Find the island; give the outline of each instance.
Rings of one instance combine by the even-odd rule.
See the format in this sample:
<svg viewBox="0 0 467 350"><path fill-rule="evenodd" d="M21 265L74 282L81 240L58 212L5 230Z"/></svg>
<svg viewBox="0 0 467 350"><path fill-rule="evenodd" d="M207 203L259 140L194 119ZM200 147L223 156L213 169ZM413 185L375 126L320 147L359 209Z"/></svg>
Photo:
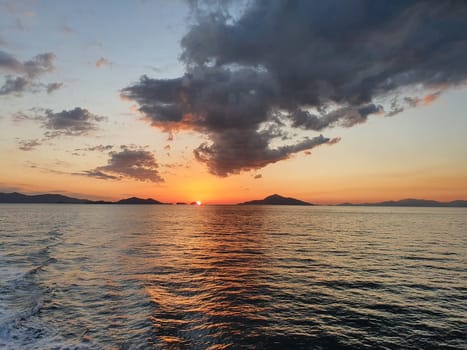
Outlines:
<svg viewBox="0 0 467 350"><path fill-rule="evenodd" d="M70 197L60 194L48 194L28 195L16 192L8 193L0 193L0 203L21 204L92 204L130 205L136 205L140 204L151 205L161 205L172 204L158 201L152 198L143 199L136 197L132 197L116 201L94 200ZM352 203L348 202L336 205L339 206L368 206L391 207L445 207L449 208L460 207L467 207L467 200L455 200L447 202L441 202L433 200L417 199L409 199L394 201L386 201L371 203ZM277 194L274 194L259 200L253 200L237 204L239 205L290 205L313 206L315 204L289 197L285 197ZM177 205L201 205L197 201L189 203L183 202L176 202Z"/></svg>
<svg viewBox="0 0 467 350"><path fill-rule="evenodd" d="M151 198L144 199L133 197L116 201L116 202L99 200L95 201L87 199L83 199L70 197L59 194L49 194L31 195L27 195L16 192L10 193L0 193L0 203L14 203L35 204L33 203L42 204L166 204Z"/></svg>
<svg viewBox="0 0 467 350"><path fill-rule="evenodd" d="M289 197L284 197L277 194L273 194L260 200L254 200L241 203L238 204L241 205L295 205L310 206L314 205L314 204Z"/></svg>
<svg viewBox="0 0 467 350"><path fill-rule="evenodd" d="M117 204L165 204L161 202L153 199L151 198L143 199L136 197L130 197L132 198L123 199L116 202L114 203Z"/></svg>
<svg viewBox="0 0 467 350"><path fill-rule="evenodd" d="M70 197L58 194L51 194L31 195L27 195L16 192L10 193L0 193L0 203L44 203L67 204L86 204L94 202L89 200Z"/></svg>
<svg viewBox="0 0 467 350"><path fill-rule="evenodd" d="M396 201L387 201L372 203L343 203L338 206L373 206L396 207L467 207L467 200L456 200L448 202L441 202L432 200L418 199L409 198Z"/></svg>

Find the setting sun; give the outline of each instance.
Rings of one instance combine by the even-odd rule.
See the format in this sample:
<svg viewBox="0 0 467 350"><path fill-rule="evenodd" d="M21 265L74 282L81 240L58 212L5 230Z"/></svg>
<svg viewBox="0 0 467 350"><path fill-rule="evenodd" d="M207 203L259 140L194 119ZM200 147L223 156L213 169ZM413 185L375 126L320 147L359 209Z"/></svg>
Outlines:
<svg viewBox="0 0 467 350"><path fill-rule="evenodd" d="M196 201L196 205L201 206L202 204L202 202L198 200Z"/></svg>

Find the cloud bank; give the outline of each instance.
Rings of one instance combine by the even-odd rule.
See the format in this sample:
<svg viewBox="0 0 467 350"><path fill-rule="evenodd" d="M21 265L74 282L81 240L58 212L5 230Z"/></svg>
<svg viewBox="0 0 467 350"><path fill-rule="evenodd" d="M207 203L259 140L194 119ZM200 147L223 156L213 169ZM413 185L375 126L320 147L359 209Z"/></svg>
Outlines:
<svg viewBox="0 0 467 350"><path fill-rule="evenodd" d="M319 132L334 127L349 127L366 122L369 116L376 114L391 116L410 108L433 102L445 89L465 84L467 77L467 4L463 1L335 0L315 1L256 0L251 2L238 17L230 16L225 6L217 6L215 11L205 11L209 6L198 6L196 22L182 40L182 59L186 64L186 74L176 79L154 79L144 76L136 83L123 89L121 95L138 103L139 109L152 125L167 131L192 130L205 134L209 140L194 150L195 158L207 165L211 173L222 176L262 167L323 144L337 142L321 135L299 138L293 136L294 132ZM412 96L414 90L425 92L425 97ZM194 1L192 6L205 5L200 1Z"/></svg>

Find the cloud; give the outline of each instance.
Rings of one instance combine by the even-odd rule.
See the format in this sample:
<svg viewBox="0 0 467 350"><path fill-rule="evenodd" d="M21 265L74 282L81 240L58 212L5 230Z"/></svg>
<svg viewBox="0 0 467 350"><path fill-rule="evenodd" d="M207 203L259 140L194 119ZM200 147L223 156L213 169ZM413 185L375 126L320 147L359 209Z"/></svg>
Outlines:
<svg viewBox="0 0 467 350"><path fill-rule="evenodd" d="M19 149L25 151L29 151L33 150L38 146L42 144L40 140L36 139L33 139L29 140L19 140L18 145L19 143Z"/></svg>
<svg viewBox="0 0 467 350"><path fill-rule="evenodd" d="M16 113L13 119L17 122L20 122L28 120L39 122L46 131L44 135L47 138L52 138L62 136L78 136L87 135L91 132L98 130L98 123L107 119L106 117L96 115L83 108L77 107L70 110L63 110L60 112L54 112L49 109L44 109L36 108L31 111L35 114Z"/></svg>
<svg viewBox="0 0 467 350"><path fill-rule="evenodd" d="M46 85L46 90L48 94L49 94L63 87L63 83L55 82L54 82Z"/></svg>
<svg viewBox="0 0 467 350"><path fill-rule="evenodd" d="M21 62L12 55L4 51L0 50L0 70L8 72L6 76L3 84L0 88L0 95L7 95L11 94L18 95L26 91L38 92L43 85L37 81L40 76L54 70L54 61L56 57L53 53L46 53L40 54L25 62ZM46 91L49 93L62 86L60 83L52 83L45 86ZM12 74L21 74L15 76Z"/></svg>
<svg viewBox="0 0 467 350"><path fill-rule="evenodd" d="M102 57L96 61L95 65L97 68L101 68L106 67L111 65L111 62L105 58L103 57Z"/></svg>
<svg viewBox="0 0 467 350"><path fill-rule="evenodd" d="M34 5L34 1L23 1L11 0L7 0L2 3L2 5L5 9L10 15L29 17L35 17L36 15L35 11L32 8L33 3Z"/></svg>
<svg viewBox="0 0 467 350"><path fill-rule="evenodd" d="M77 107L71 110L65 110L55 113L51 110L46 110L44 115L39 117L42 122L42 126L49 131L46 135L52 137L63 135L76 136L83 135L87 135L89 132L98 130L97 123L106 119L107 118L90 113L87 109Z"/></svg>
<svg viewBox="0 0 467 350"><path fill-rule="evenodd" d="M25 91L31 84L30 80L24 77L18 77L6 76L5 82L4 82L3 86L0 87L0 95L19 94Z"/></svg>
<svg viewBox="0 0 467 350"><path fill-rule="evenodd" d="M76 151L91 151L104 152L109 151L115 146L111 145L105 145L99 144L101 145L91 146L93 147L80 148L73 150Z"/></svg>
<svg viewBox="0 0 467 350"><path fill-rule="evenodd" d="M110 175L98 170L90 170L80 173L74 173L77 175L82 175L99 179L108 180L118 180L121 178L120 177L112 175Z"/></svg>
<svg viewBox="0 0 467 350"><path fill-rule="evenodd" d="M114 151L109 153L108 164L78 174L101 179L120 179L124 178L137 180L140 181L148 181L157 183L165 181L158 172L159 165L152 153L142 148L129 148L124 145L120 151Z"/></svg>
<svg viewBox="0 0 467 350"><path fill-rule="evenodd" d="M0 50L0 69L13 72L25 74L30 78L35 78L44 73L51 72L54 68L54 61L56 57L53 53L45 53L37 55L31 59L22 63L10 54L4 51Z"/></svg>
<svg viewBox="0 0 467 350"><path fill-rule="evenodd" d="M65 24L63 25L62 25L57 29L62 33L68 35L73 34L73 29L69 26Z"/></svg>
<svg viewBox="0 0 467 350"><path fill-rule="evenodd" d="M401 99L395 98L391 101L390 107L388 112L384 115L390 117L403 112L406 108L413 108L421 106L426 106L430 105L440 97L442 93L446 88L430 93L429 93L424 96L420 97L416 96L407 96Z"/></svg>
<svg viewBox="0 0 467 350"><path fill-rule="evenodd" d="M289 116L292 121L292 126L310 130L320 131L333 126L337 124L343 127L351 127L357 124L366 122L368 115L378 113L383 111L383 107L380 105L369 104L356 107L348 106L350 107L343 107L328 113L323 113L319 116L316 115L304 110L299 109L291 112Z"/></svg>
<svg viewBox="0 0 467 350"><path fill-rule="evenodd" d="M302 141L292 145L287 145L275 148L271 148L269 143L272 138L269 133L260 133L253 131L245 131L239 132L237 130L229 132L215 133L211 135L212 144L204 143L194 150L195 158L199 161L205 163L212 174L224 177L230 174L235 174L244 171L258 169L272 163L287 159L293 154L304 150L308 150L329 142L330 138L326 138L321 135L310 139L308 138Z"/></svg>
<svg viewBox="0 0 467 350"><path fill-rule="evenodd" d="M18 61L10 54L4 51L0 50L0 68L3 70L9 70L16 71L20 69L21 65L22 64Z"/></svg>
<svg viewBox="0 0 467 350"><path fill-rule="evenodd" d="M307 151L323 143L332 144L338 142L322 136L302 138L292 136L299 130L303 133L320 132L332 127L351 127L366 122L370 115L393 115L410 108L433 102L445 89L463 84L467 78L467 7L464 2L364 0L339 1L335 0L307 1L256 0L251 2L237 17L227 13L228 6L206 6L213 2L193 1L193 6L203 5L202 11L192 11L198 16L194 25L181 41L183 51L181 57L186 65L186 74L175 79L154 79L144 76L136 83L121 89L122 97L135 101L150 124L165 131L194 130L207 136L209 141L194 149L195 158L207 165L211 173L222 176L259 168L286 159L300 151ZM422 90L427 98L410 101L411 90Z"/></svg>

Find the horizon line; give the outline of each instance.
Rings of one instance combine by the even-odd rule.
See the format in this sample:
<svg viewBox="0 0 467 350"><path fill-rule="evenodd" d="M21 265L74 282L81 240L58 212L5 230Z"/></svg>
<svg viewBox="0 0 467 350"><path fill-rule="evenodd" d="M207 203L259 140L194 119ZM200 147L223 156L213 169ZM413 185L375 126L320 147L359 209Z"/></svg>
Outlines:
<svg viewBox="0 0 467 350"><path fill-rule="evenodd" d="M162 205L192 205L197 202L197 200L183 201L179 200L166 202L150 197L142 198L144 197L131 196L114 200L96 199L91 199L80 197L74 197L74 194L65 194L58 192L39 192L28 194L16 191L12 191L10 192L0 192L0 194L18 194L28 196L53 195L58 195L78 200L88 201L92 203L74 203L77 204L116 204L125 205L125 203L117 203L120 201L134 198L141 200L153 200L158 202ZM441 200L421 198L405 197L406 198L392 199L387 199L376 201L355 202L346 200L333 203L316 202L312 201L307 203L317 206L359 206L372 205L384 203L394 203L411 200L412 201L418 201L435 202L441 204L447 204L455 202L467 202L467 199L458 199L439 201ZM221 205L225 206L243 204L252 200L245 200L240 202L224 203L220 202L202 202L202 206L211 205ZM272 195L268 195L260 199L252 199L255 200L262 200ZM280 195L282 197L296 199L296 198ZM154 205L159 203L145 203L148 205ZM0 203L1 204L16 204L6 202ZM74 204L72 203L54 203L57 204ZM36 204L34 203L22 203L25 204ZM39 204L48 204L46 203L36 203ZM82 196L86 197L88 196L83 194ZM103 203L95 203L97 202L105 202ZM255 206L259 204L251 204ZM76 195L81 196L81 194L77 194ZM96 198L91 195L90 197ZM146 205L142 203L141 205Z"/></svg>

